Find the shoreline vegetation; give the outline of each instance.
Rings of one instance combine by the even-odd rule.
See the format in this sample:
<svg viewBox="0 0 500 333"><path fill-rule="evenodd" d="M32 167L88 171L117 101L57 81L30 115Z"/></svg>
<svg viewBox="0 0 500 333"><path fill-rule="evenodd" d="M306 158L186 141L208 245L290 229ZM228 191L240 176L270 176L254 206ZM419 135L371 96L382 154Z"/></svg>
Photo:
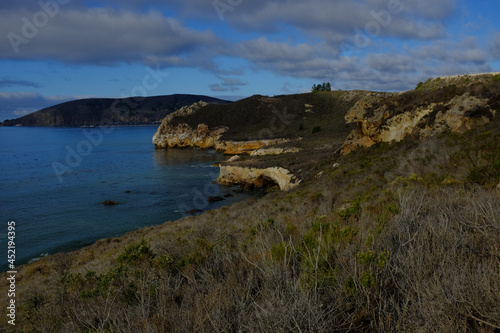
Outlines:
<svg viewBox="0 0 500 333"><path fill-rule="evenodd" d="M398 93L348 92L339 91L274 97L255 96L245 100L218 106L208 105L195 112L171 119L164 133L164 139L181 127L193 135L191 142L213 142L206 138L211 129L228 127L213 140L237 141L282 138L290 140L268 148L283 148L280 154L254 154L247 152L223 164L251 168L283 167L302 181L289 191L272 191L261 198L255 198L179 220L130 232L123 237L104 239L78 251L48 256L18 268L16 284L16 327L24 332L48 331L53 332L276 332L280 331L349 332L369 331L380 332L454 332L458 331L495 332L500 328L500 157L500 76L481 75L471 77L437 78L418 85L415 91ZM272 188L275 181L266 175L261 181ZM0 284L3 290L8 290L4 272ZM7 327L7 317L3 316L0 327ZM1 294L0 303L7 304L6 295Z"/></svg>

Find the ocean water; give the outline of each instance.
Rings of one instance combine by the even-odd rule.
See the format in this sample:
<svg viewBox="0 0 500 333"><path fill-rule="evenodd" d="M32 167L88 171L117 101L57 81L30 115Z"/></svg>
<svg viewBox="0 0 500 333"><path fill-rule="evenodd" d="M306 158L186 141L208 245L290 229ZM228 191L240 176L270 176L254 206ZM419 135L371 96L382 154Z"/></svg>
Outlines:
<svg viewBox="0 0 500 333"><path fill-rule="evenodd" d="M207 150L155 150L151 140L157 126L133 127L89 128L48 128L0 127L0 247L5 250L4 259L0 260L0 271L7 271L7 223L14 220L16 224L16 266L46 255L80 248L102 238L120 236L132 230L181 218L191 209L207 210L255 196L255 193L240 193L234 188L220 186L214 183L219 171L213 164L226 159L223 155ZM233 195L224 201L208 204L206 200L208 196L223 195L229 193ZM101 203L106 200L117 201L118 205L106 206Z"/></svg>

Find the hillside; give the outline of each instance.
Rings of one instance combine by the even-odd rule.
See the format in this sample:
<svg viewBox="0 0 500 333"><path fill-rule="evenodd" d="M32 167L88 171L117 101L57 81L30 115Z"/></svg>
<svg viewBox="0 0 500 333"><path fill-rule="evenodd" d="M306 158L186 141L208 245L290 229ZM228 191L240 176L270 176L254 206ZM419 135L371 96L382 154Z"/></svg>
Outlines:
<svg viewBox="0 0 500 333"><path fill-rule="evenodd" d="M321 126L324 133L341 131L345 126L344 115L360 97L364 96L367 92L357 91L344 92L338 91L329 93L324 92L276 96L272 97L256 95L227 105L206 105L201 111L184 116L175 117L172 121L173 126L184 123L194 127L201 123L205 124L210 128L225 126L229 129L221 136L225 140L242 141L262 139L289 138L291 139L311 135L312 129L316 126Z"/></svg>
<svg viewBox="0 0 500 333"><path fill-rule="evenodd" d="M135 97L119 99L106 99L102 98L84 99L67 102L43 109L22 117L16 119L4 121L3 126L52 126L63 127L86 126L94 126L108 124L122 125L131 124L142 124L158 122L170 113L186 105L190 105L201 100L208 103L225 104L230 102L211 97L198 95L175 94L171 95L148 97Z"/></svg>
<svg viewBox="0 0 500 333"><path fill-rule="evenodd" d="M490 122L500 110L500 74L472 75L430 79L424 83L419 83L415 90L395 93L357 91L338 91L268 97L255 96L227 105L206 105L202 103L183 108L165 118L153 138L156 148L212 148L229 155L239 155L229 161L221 164L221 175L218 180L225 184L239 183L246 187L277 186L281 189L288 189L295 186L302 180L310 180L326 159L333 160L341 153L346 154L361 147L369 147L379 142L401 141L406 138L419 140L441 134L447 131L462 133L470 129Z"/></svg>
<svg viewBox="0 0 500 333"><path fill-rule="evenodd" d="M474 78L432 79L414 91L398 93L336 92L268 98L255 96L231 111L245 110L233 123L215 113L228 111L230 105L196 107L194 112L172 117L163 128L165 138L169 129L213 128L227 128L217 140L258 140L260 128L247 114L262 115L261 123L266 125L274 108L263 109L270 99L296 116L275 138L287 138L291 141L241 154L240 158L222 165L256 168L280 167L288 169L301 180L292 190L269 192L265 197L253 199L172 222L131 232L121 238L105 239L78 251L46 257L20 268L16 278L16 328L25 332L295 332L497 332L500 328L500 134L500 83L496 76L486 75ZM296 148L300 151L269 155L252 154L261 149ZM398 128L398 137L385 136L385 131L396 123L405 125ZM1 290L8 290L8 282L4 273L0 279ZM2 316L0 327L7 327L8 317ZM0 302L7 304L7 293L2 293ZM355 122L346 126L345 119Z"/></svg>

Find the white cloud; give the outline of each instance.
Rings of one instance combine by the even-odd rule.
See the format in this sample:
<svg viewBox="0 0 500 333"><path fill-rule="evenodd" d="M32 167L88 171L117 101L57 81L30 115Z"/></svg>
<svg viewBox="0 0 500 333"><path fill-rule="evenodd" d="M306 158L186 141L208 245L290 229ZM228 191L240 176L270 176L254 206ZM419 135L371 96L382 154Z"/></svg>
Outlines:
<svg viewBox="0 0 500 333"><path fill-rule="evenodd" d="M487 62L487 58L485 53L478 45L476 37L465 37L462 41L458 42L448 41L439 41L429 45L414 49L409 51L409 54L417 59L427 62L434 61L446 63L453 63L457 65L485 65Z"/></svg>
<svg viewBox="0 0 500 333"><path fill-rule="evenodd" d="M221 84L220 84L216 83L218 84L213 84L209 86L211 91L214 92L222 92L233 91L237 91L238 89L238 88L230 86L224 86Z"/></svg>
<svg viewBox="0 0 500 333"><path fill-rule="evenodd" d="M6 78L0 79L0 88L6 87L21 86L31 87L35 88L39 88L40 84L36 82L33 81L21 80L12 79L8 77L4 77Z"/></svg>
<svg viewBox="0 0 500 333"><path fill-rule="evenodd" d="M223 91L235 91L239 90L241 86L244 86L248 84L244 82L237 78L233 78L218 76L218 77L221 81L222 82L210 85L211 92L212 91L220 92Z"/></svg>
<svg viewBox="0 0 500 333"><path fill-rule="evenodd" d="M353 63L353 58L345 57L337 57L326 44L313 45L304 43L296 45L292 45L284 42L272 42L265 37L261 37L253 40L244 41L236 45L234 52L235 56L246 59L252 63L255 70L268 70L281 75L296 77L305 77L319 79L323 79L327 77L334 71L342 71L352 69Z"/></svg>
<svg viewBox="0 0 500 333"><path fill-rule="evenodd" d="M395 73L409 73L416 72L416 63L415 59L407 55L396 54L392 55L384 54L371 54L366 57L366 62L371 68L380 72Z"/></svg>
<svg viewBox="0 0 500 333"><path fill-rule="evenodd" d="M0 92L0 101L4 102L8 101L23 100L31 99L29 100L38 100L42 98L43 97L39 94L35 92Z"/></svg>
<svg viewBox="0 0 500 333"><path fill-rule="evenodd" d="M44 96L35 92L0 92L0 121L7 119L13 119L44 108L47 107L74 99L76 98L69 96Z"/></svg>
<svg viewBox="0 0 500 333"><path fill-rule="evenodd" d="M23 23L20 18L24 17L28 18L33 16L32 12L22 9L1 12L0 31L4 47L0 48L0 57L10 59L25 59L29 60L48 59L71 63L87 63L103 65L115 64L122 62L139 62L148 63L152 61L177 66L197 66L196 59L193 54L202 51L207 47L212 48L222 42L211 31L199 31L185 27L179 20L163 16L160 12L154 11L139 14L131 11L96 8L78 10L61 8L60 12L31 34L26 34ZM23 42L16 38L12 44L8 37L8 33L14 33L22 38ZM206 60L198 63L205 67ZM5 47L11 44L15 47ZM16 47L19 52L15 52ZM189 63L184 60L189 59Z"/></svg>

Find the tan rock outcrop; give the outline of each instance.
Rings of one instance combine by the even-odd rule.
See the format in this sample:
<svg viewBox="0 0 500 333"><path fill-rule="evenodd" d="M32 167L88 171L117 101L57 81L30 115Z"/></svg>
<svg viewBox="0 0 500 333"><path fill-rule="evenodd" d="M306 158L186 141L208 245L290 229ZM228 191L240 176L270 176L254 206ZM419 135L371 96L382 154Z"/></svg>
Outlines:
<svg viewBox="0 0 500 333"><path fill-rule="evenodd" d="M346 154L359 147L369 147L379 142L401 141L409 135L422 139L449 130L453 132L463 132L473 127L482 125L490 121L495 115L496 111L490 108L488 98L480 99L465 92L464 94L442 101L435 101L431 103L421 103L417 105L405 105L404 93L373 93L359 100L349 111L346 116L346 122L357 123L357 128L350 133L342 148L342 153Z"/></svg>
<svg viewBox="0 0 500 333"><path fill-rule="evenodd" d="M153 142L156 148L213 148L222 135L228 129L225 127L221 127L211 130L204 124L199 124L195 130L186 124L180 124L176 126L173 126L167 123L166 124L162 123L153 137Z"/></svg>
<svg viewBox="0 0 500 333"><path fill-rule="evenodd" d="M270 139L268 140L260 140L238 141L229 141L219 140L215 142L214 147L217 150L229 155L250 154L254 151L262 147L272 145L283 143L289 141L285 139Z"/></svg>
<svg viewBox="0 0 500 333"><path fill-rule="evenodd" d="M258 188L264 187L268 183L272 182L278 185L280 189L285 191L293 188L299 184L300 180L288 170L280 167L258 168L227 165L220 165L220 174L216 181L223 185L231 185L235 184L248 185Z"/></svg>
<svg viewBox="0 0 500 333"><path fill-rule="evenodd" d="M208 104L201 101L190 106L183 107L164 118L161 124L153 137L152 141L156 148L182 148L186 147L195 148L211 148L227 129L227 127L221 127L210 129L204 124L199 124L196 129L192 128L187 124L183 123L176 125L172 125L172 120L177 117L184 117L193 114Z"/></svg>
<svg viewBox="0 0 500 333"><path fill-rule="evenodd" d="M301 151L301 148L291 147L289 148L260 148L250 153L251 156L258 156L275 155L279 155L287 153L296 153Z"/></svg>

